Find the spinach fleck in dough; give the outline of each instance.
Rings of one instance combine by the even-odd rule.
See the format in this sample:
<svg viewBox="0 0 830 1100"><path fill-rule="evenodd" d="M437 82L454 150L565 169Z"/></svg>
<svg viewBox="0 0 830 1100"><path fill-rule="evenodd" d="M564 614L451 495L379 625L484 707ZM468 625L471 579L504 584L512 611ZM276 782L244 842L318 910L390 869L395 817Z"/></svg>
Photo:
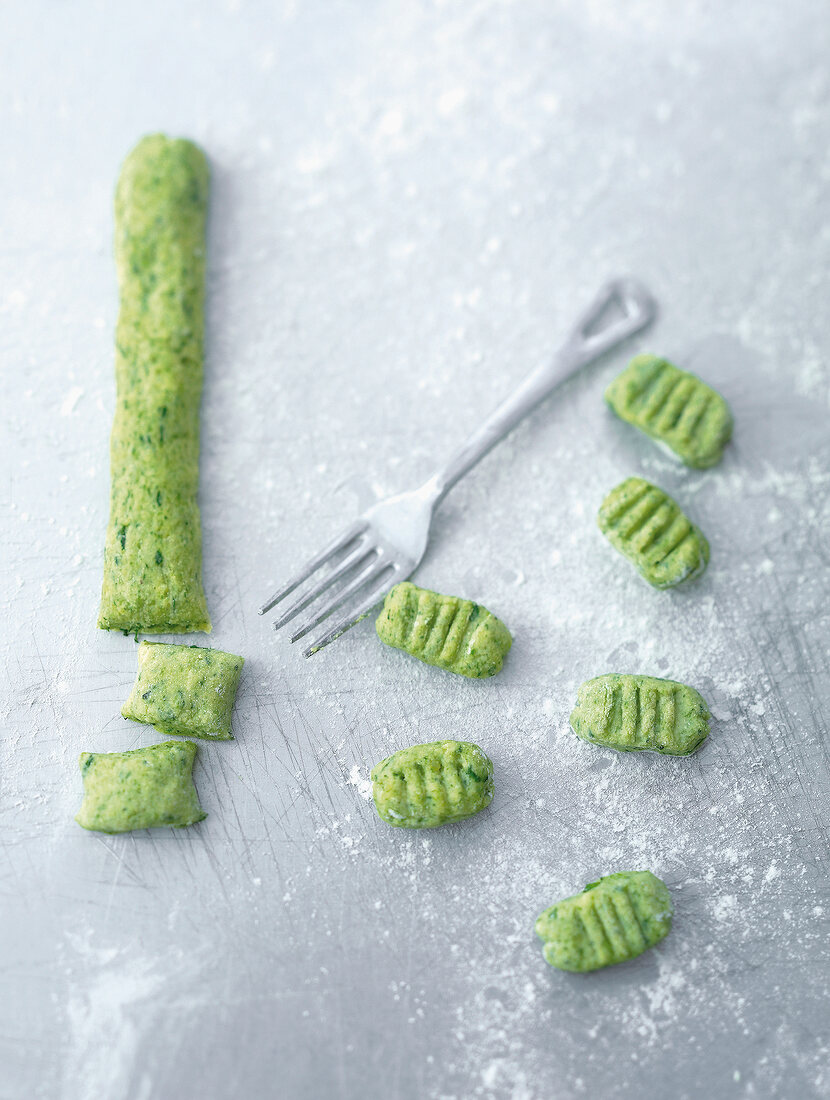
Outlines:
<svg viewBox="0 0 830 1100"><path fill-rule="evenodd" d="M494 794L493 766L486 754L475 744L461 741L445 740L404 748L379 763L372 769L373 798L379 816L390 825L406 828L432 828L471 817L489 805Z"/></svg>
<svg viewBox="0 0 830 1100"><path fill-rule="evenodd" d="M696 468L708 468L719 462L733 429L733 418L726 400L694 374L680 369L665 359L648 354L635 357L626 368L605 390L605 400L618 416L666 446L687 465Z"/></svg>
<svg viewBox="0 0 830 1100"><path fill-rule="evenodd" d="M576 705L570 716L570 725L580 739L622 751L651 751L666 755L685 756L695 752L709 736L710 711L704 699L693 687L671 680L647 676L610 673L584 682L579 688Z"/></svg>
<svg viewBox="0 0 830 1100"><path fill-rule="evenodd" d="M201 647L142 642L138 650L138 674L131 694L120 710L123 717L152 725L160 732L169 735L194 736L207 739L225 740L232 739L231 716L244 659L230 653Z"/></svg>
<svg viewBox="0 0 830 1100"><path fill-rule="evenodd" d="M688 519L674 499L658 487L641 478L630 477L614 488L603 500L598 516L598 525L615 549L628 558L646 580L656 588L665 589L695 578L705 571L710 555L709 544L701 530Z"/></svg>
<svg viewBox="0 0 830 1100"><path fill-rule="evenodd" d="M511 635L505 624L485 608L469 600L439 594L430 590L420 588L409 582L403 582L394 586L386 596L383 608L376 621L376 631L381 641L390 646L401 649L427 664L471 678L483 678L492 676L499 672L512 643Z"/></svg>
<svg viewBox="0 0 830 1100"><path fill-rule="evenodd" d="M115 753L82 753L79 762L84 784L84 799L75 819L83 828L111 834L146 828L166 826L182 827L197 823L207 816L201 808L191 773L198 747L192 742L168 741L145 748Z"/></svg>
<svg viewBox="0 0 830 1100"><path fill-rule="evenodd" d="M125 160L117 186L115 202L115 249L120 295L116 340L116 409L111 438L111 492L99 628L148 633L211 631L202 581L201 531L198 504L199 411L203 370L203 313L205 270L205 223L208 193L208 166L203 152L191 142L155 135L143 138Z"/></svg>
<svg viewBox="0 0 830 1100"><path fill-rule="evenodd" d="M648 871L620 872L606 876L586 886L582 893L562 900L541 914L535 923L535 932L544 941L543 956L549 964L559 969L581 974L632 959L662 940L671 929L673 908L669 891L661 880Z"/></svg>

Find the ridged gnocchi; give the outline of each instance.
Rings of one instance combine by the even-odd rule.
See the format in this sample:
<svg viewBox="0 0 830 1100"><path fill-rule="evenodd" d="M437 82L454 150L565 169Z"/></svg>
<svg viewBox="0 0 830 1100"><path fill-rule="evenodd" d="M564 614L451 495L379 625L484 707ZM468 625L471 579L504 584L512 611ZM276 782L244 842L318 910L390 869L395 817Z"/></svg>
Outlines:
<svg viewBox="0 0 830 1100"><path fill-rule="evenodd" d="M401 749L376 765L371 772L374 802L379 816L390 825L406 828L432 828L471 817L487 807L493 798L494 787L492 762L479 746L469 742L450 740L443 740Z"/></svg>
<svg viewBox="0 0 830 1100"><path fill-rule="evenodd" d="M484 678L499 673L513 640L505 624L485 608L469 600L440 594L403 581L393 587L387 595L375 625L378 636L385 644L405 651L423 662L469 678Z"/></svg>
<svg viewBox="0 0 830 1100"><path fill-rule="evenodd" d="M616 872L586 886L582 893L564 899L542 913L535 923L535 932L544 941L543 956L550 965L562 970L579 973L589 972L633 959L662 940L671 929L673 912L671 897L665 884L649 871Z"/></svg>
<svg viewBox="0 0 830 1100"><path fill-rule="evenodd" d="M709 544L701 530L688 519L674 499L658 487L639 477L629 477L609 492L600 506L597 523L601 531L616 549L631 562L648 583L657 588L666 589L701 575L705 570L710 558Z"/></svg>
<svg viewBox="0 0 830 1100"><path fill-rule="evenodd" d="M704 699L694 688L675 681L643 675L611 673L586 681L579 687L576 705L570 716L570 724L575 733L583 740L621 751L651 751L666 755L685 756L695 752L710 734L710 711Z"/></svg>
<svg viewBox="0 0 830 1100"><path fill-rule="evenodd" d="M646 354L635 357L620 375L605 390L605 400L617 415L667 447L686 464L694 468L706 468L715 465L720 459L733 431L733 419L729 406L723 397L694 374L680 369L664 358Z"/></svg>

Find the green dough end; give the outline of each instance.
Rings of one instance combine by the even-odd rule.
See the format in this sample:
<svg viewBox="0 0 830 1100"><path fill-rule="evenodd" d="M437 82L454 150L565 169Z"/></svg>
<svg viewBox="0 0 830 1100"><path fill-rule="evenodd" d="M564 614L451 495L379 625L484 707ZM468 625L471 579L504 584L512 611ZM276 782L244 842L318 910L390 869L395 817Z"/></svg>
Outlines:
<svg viewBox="0 0 830 1100"><path fill-rule="evenodd" d="M641 478L630 477L614 488L603 500L598 515L599 528L617 550L630 561L653 587L665 589L700 576L705 570L710 558L709 544L701 530L688 519L674 499L658 487Z"/></svg>
<svg viewBox="0 0 830 1100"><path fill-rule="evenodd" d="M664 883L649 871L614 873L588 885L582 893L562 900L541 914L535 924L536 934L544 941L543 956L550 965L562 970L579 973L588 972L630 960L661 941L671 929L673 908L669 892Z"/></svg>
<svg viewBox="0 0 830 1100"><path fill-rule="evenodd" d="M667 447L686 464L694 468L708 468L719 462L733 429L733 418L726 400L694 374L680 369L665 359L645 353L634 358L620 375L612 381L605 391L605 400L617 415Z"/></svg>
<svg viewBox="0 0 830 1100"><path fill-rule="evenodd" d="M115 250L120 297L116 339L116 408L110 444L111 477L110 516L105 549L104 572L98 627L138 633L178 633L211 630L203 587L200 517L198 508L199 408L202 388L205 266L205 227L208 193L208 164L202 151L191 142L154 135L142 139L125 160L117 186L115 204Z"/></svg>
<svg viewBox="0 0 830 1100"><path fill-rule="evenodd" d="M570 724L575 733L583 740L621 751L651 751L666 755L686 756L697 750L709 735L710 711L704 699L694 688L675 681L647 676L610 673L584 682L578 690L577 703L570 717Z"/></svg>
<svg viewBox="0 0 830 1100"><path fill-rule="evenodd" d="M386 597L383 608L376 621L376 631L381 641L390 646L401 649L427 664L470 678L483 678L493 676L501 670L504 659L512 644L512 638L505 624L485 608L469 600L439 594L403 581L392 588Z"/></svg>
<svg viewBox="0 0 830 1100"><path fill-rule="evenodd" d="M231 716L244 658L215 649L162 643L142 642L138 650L138 674L130 696L121 708L122 717L153 725L159 732L169 735L192 736L208 739L225 740L232 739Z"/></svg>
<svg viewBox="0 0 830 1100"><path fill-rule="evenodd" d="M444 740L410 747L400 750L376 765L371 772L374 802L379 816L390 825L406 828L432 828L471 817L487 807L492 800L494 791L492 762L476 744L462 741Z"/></svg>
<svg viewBox="0 0 830 1100"><path fill-rule="evenodd" d="M192 742L168 741L145 748L115 753L82 753L79 762L84 784L84 799L75 820L85 829L112 834L146 828L167 826L182 827L197 823L207 816L201 808L191 773L198 747Z"/></svg>

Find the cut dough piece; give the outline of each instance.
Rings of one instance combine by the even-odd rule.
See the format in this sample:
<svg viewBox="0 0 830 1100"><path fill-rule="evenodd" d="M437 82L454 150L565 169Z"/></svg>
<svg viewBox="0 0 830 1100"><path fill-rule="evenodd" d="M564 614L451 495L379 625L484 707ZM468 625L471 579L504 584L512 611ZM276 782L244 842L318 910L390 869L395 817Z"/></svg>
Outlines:
<svg viewBox="0 0 830 1100"><path fill-rule="evenodd" d="M376 621L376 633L385 644L401 649L425 663L471 678L483 678L492 676L499 672L512 643L511 635L505 624L485 608L469 600L440 594L403 581L393 587L387 595L381 612Z"/></svg>
<svg viewBox="0 0 830 1100"><path fill-rule="evenodd" d="M550 965L563 970L580 973L592 971L632 959L662 940L671 929L673 909L670 894L664 883L649 871L612 873L587 886L582 893L562 900L541 914L535 923L535 932L544 941L543 956Z"/></svg>
<svg viewBox="0 0 830 1100"><path fill-rule="evenodd" d="M83 828L111 834L146 828L166 826L182 827L197 823L207 816L200 805L191 773L198 747L192 742L168 741L145 748L115 753L82 753L79 762L84 784L84 799L75 819Z"/></svg>
<svg viewBox="0 0 830 1100"><path fill-rule="evenodd" d="M491 803L494 791L492 762L476 744L461 741L445 740L405 748L384 759L372 769L373 796L378 815L390 825L406 828L431 828L472 817Z"/></svg>
<svg viewBox="0 0 830 1100"><path fill-rule="evenodd" d="M694 468L708 468L719 462L733 429L733 419L729 406L723 397L694 374L680 369L665 359L645 353L634 358L620 375L605 390L605 400L618 416L665 445L686 464Z"/></svg>
<svg viewBox="0 0 830 1100"><path fill-rule="evenodd" d="M621 751L653 751L664 755L685 756L695 752L708 737L710 712L705 700L694 688L672 680L640 675L610 673L584 682L579 688L576 706L570 716L570 724L577 736L584 740Z"/></svg>
<svg viewBox="0 0 830 1100"><path fill-rule="evenodd" d="M203 311L205 272L205 225L208 191L208 167L203 152L190 142L154 135L141 140L126 159L118 182L115 204L115 248L120 297L116 339L116 408L110 444L111 476L110 515L105 548L104 573L98 627L139 633L180 633L211 630L203 587L200 517L198 506L199 410L203 371Z"/></svg>
<svg viewBox="0 0 830 1100"><path fill-rule="evenodd" d="M142 642L138 649L138 674L130 696L120 710L123 717L153 725L160 733L220 740L232 739L231 716L244 658L218 650L201 647Z"/></svg>
<svg viewBox="0 0 830 1100"><path fill-rule="evenodd" d="M674 499L658 487L639 477L630 477L614 488L603 500L598 516L599 528L617 550L631 561L643 577L655 588L665 589L699 576L705 571L710 555L709 544L701 530L688 519Z"/></svg>

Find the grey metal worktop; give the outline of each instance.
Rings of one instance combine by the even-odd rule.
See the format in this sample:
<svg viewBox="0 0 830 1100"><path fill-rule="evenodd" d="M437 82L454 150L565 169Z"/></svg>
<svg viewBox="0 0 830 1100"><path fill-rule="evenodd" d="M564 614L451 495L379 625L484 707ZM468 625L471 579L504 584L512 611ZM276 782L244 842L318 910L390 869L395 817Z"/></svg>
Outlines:
<svg viewBox="0 0 830 1100"><path fill-rule="evenodd" d="M33 1L0 7L0 337L4 528L0 806L0 1097L75 1100L262 1097L487 1100L830 1097L828 763L830 468L827 273L830 256L830 27L823 3L492 0L126 3ZM139 135L157 128L198 139L212 158L208 341L201 493L212 644L246 656L232 744L202 744L195 776L208 820L189 830L106 837L79 830L77 753L151 745L158 735L118 716L136 667L134 640L95 630L108 492L107 443L113 405L112 336L117 307L111 251L111 195L120 160ZM516 641L502 675L484 683L461 681L379 646L369 621L308 663L255 612L263 597L372 495L414 485L556 342L605 276L629 270L647 281L663 307L654 329L584 372L501 446L446 499L420 582L479 599L508 622ZM546 968L532 924L542 908L606 871L647 866L669 882L678 910L671 937L635 962L585 978ZM603 408L602 387L636 350L656 350L703 374L732 402L738 428L722 465L704 473L684 470ZM697 685L716 713L710 742L690 760L618 755L577 742L566 722L580 680L610 669L671 676ZM495 760L498 790L491 809L473 821L423 835L388 829L365 798L369 766L395 748L450 735L478 741ZM711 539L712 567L689 591L653 592L598 536L593 516L605 490L635 472L673 491Z"/></svg>

